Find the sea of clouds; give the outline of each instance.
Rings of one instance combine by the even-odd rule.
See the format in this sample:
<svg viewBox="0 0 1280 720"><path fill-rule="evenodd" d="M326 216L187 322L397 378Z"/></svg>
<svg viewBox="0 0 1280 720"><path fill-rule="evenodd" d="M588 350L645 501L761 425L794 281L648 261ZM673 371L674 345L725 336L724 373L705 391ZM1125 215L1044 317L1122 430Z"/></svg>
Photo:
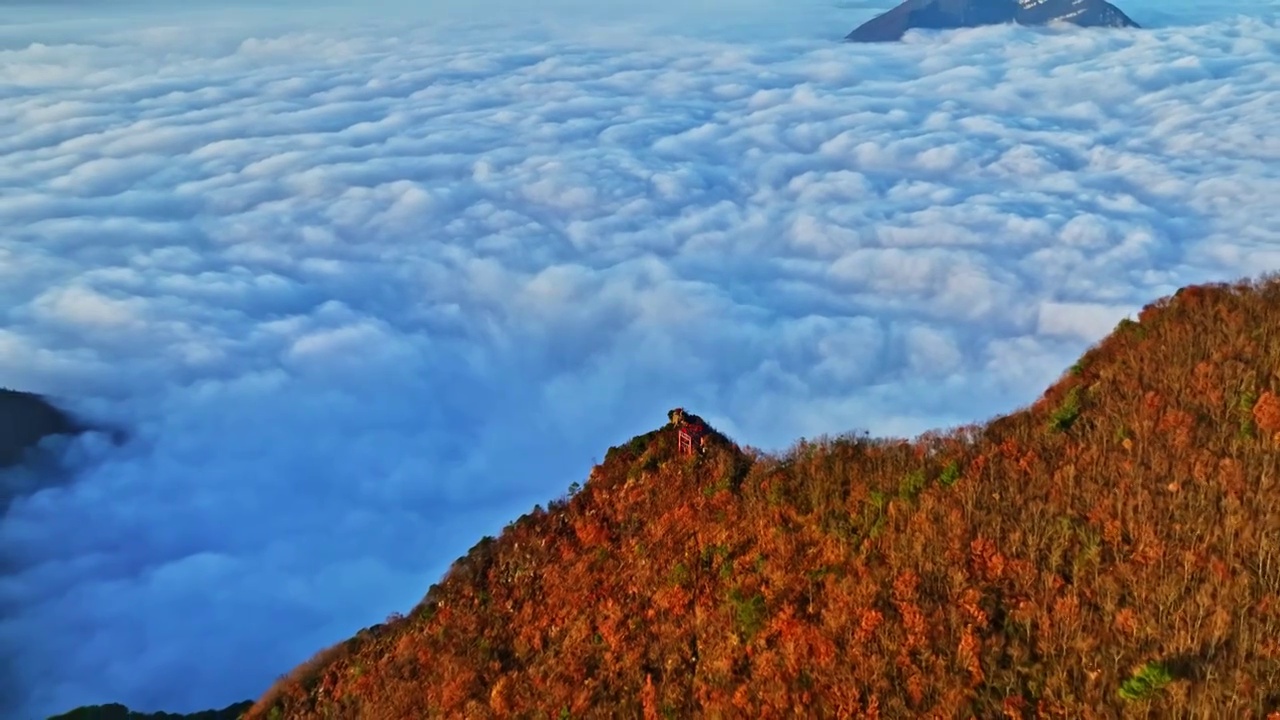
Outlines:
<svg viewBox="0 0 1280 720"><path fill-rule="evenodd" d="M92 434L62 448L57 468L5 482L24 489L0 519L0 716L27 720L82 704L119 701L141 710L190 711L252 697L311 653L414 603L473 542L582 479L610 445L663 424L668 407L688 406L741 442L778 450L798 437L855 430L898 435L980 420L1024 406L1121 318L1181 285L1280 270L1280 15L1278 2L1121 4L1147 30L1090 32L1004 27L910 36L904 44L853 47L835 41L890 3L660 1L622 10L593 1L442 0L439 4L342 8L219 5L219 12L137 3L110 15L97 3L4 3L10 24L0 26L0 385L47 393L128 439Z"/></svg>

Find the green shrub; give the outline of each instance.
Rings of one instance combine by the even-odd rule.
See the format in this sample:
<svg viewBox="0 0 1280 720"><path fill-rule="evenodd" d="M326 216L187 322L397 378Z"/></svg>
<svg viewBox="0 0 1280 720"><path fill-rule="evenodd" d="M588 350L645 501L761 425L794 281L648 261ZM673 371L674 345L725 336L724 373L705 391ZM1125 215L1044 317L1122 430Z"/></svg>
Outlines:
<svg viewBox="0 0 1280 720"><path fill-rule="evenodd" d="M914 501L925 487L926 481L926 477L923 470L915 470L908 474L900 481L898 494L902 499Z"/></svg>
<svg viewBox="0 0 1280 720"><path fill-rule="evenodd" d="M958 480L961 473L959 465L957 461L952 461L943 469L937 481L944 487L949 487L955 484Z"/></svg>
<svg viewBox="0 0 1280 720"><path fill-rule="evenodd" d="M1068 392L1059 406L1051 416L1049 425L1051 429L1060 432L1064 432L1070 428L1078 418L1080 413L1079 391L1077 387L1073 387Z"/></svg>
<svg viewBox="0 0 1280 720"><path fill-rule="evenodd" d="M1168 668L1162 664L1154 662L1148 662L1120 686L1119 693L1120 697L1127 701L1139 701L1148 699L1172 682L1173 677Z"/></svg>
<svg viewBox="0 0 1280 720"><path fill-rule="evenodd" d="M1246 417L1251 416L1253 410L1258 400L1258 396L1256 392L1251 389L1247 389L1239 393L1237 400L1237 409Z"/></svg>
<svg viewBox="0 0 1280 720"><path fill-rule="evenodd" d="M877 491L871 491L865 504L862 509L861 525L866 528L867 534L871 537L878 537L883 529L886 521L885 509L888 503L888 498L884 493Z"/></svg>
<svg viewBox="0 0 1280 720"><path fill-rule="evenodd" d="M683 563L677 563L668 576L668 582L673 586L684 586L690 583L692 576L688 567Z"/></svg>
<svg viewBox="0 0 1280 720"><path fill-rule="evenodd" d="M764 627L766 612L765 600L760 593L749 596L744 595L740 590L734 589L729 596L733 607L735 620L739 631L744 641L748 642Z"/></svg>
<svg viewBox="0 0 1280 720"><path fill-rule="evenodd" d="M1245 420L1241 422L1237 435L1237 438L1242 441L1246 441L1256 439L1257 436L1255 423L1251 420Z"/></svg>
<svg viewBox="0 0 1280 720"><path fill-rule="evenodd" d="M876 491L871 491L869 494L869 503L871 506L877 513L883 510L887 504L887 498L882 492Z"/></svg>
<svg viewBox="0 0 1280 720"><path fill-rule="evenodd" d="M1251 388L1246 388L1237 395L1236 406L1240 419L1239 427L1236 436L1239 441L1248 441L1257 438L1257 429L1254 422L1253 410L1258 400L1258 394Z"/></svg>
<svg viewBox="0 0 1280 720"><path fill-rule="evenodd" d="M1146 338L1146 328L1139 323L1129 318L1124 318L1118 324L1116 330L1117 334L1122 333L1135 335L1138 339Z"/></svg>

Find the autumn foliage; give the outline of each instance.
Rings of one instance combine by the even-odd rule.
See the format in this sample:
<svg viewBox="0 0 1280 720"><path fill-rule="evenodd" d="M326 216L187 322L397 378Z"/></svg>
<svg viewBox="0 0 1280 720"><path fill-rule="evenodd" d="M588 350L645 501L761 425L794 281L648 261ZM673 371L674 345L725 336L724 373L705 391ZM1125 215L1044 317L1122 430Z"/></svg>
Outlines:
<svg viewBox="0 0 1280 720"><path fill-rule="evenodd" d="M709 717L1264 718L1280 708L1280 305L1280 280L1190 288L1153 304L1090 351L1031 407L985 423L900 441L847 436L801 441L779 457L741 448L714 431L703 455L677 455L673 429L657 430L611 450L580 491L516 520L499 538L484 538L412 611L326 651L278 683L251 709L250 718L614 718Z"/></svg>

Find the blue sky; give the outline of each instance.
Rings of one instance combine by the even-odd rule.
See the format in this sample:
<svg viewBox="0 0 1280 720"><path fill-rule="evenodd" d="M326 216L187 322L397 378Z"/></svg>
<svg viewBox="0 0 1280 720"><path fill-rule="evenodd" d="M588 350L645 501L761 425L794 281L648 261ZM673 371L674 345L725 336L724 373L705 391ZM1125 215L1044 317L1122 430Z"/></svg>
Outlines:
<svg viewBox="0 0 1280 720"><path fill-rule="evenodd" d="M450 0L435 4L178 8L177 4L13 6L0 45L0 385L50 393L91 418L133 431L121 447L93 434L61 449L59 482L0 475L8 486L30 487L0 521L0 698L19 719L109 700L146 710L190 711L253 696L311 653L414 603L468 546L586 475L609 446L664 423L667 408L683 404L747 444L781 449L798 437L855 430L897 435L985 419L1026 404L1123 316L1182 285L1280 270L1280 138L1280 34L1275 3L1123 3L1122 9L1152 30L1091 32L1003 27L909 37L903 44L871 47L834 43L881 5L659 2L609 10L578 0L539 4Z"/></svg>

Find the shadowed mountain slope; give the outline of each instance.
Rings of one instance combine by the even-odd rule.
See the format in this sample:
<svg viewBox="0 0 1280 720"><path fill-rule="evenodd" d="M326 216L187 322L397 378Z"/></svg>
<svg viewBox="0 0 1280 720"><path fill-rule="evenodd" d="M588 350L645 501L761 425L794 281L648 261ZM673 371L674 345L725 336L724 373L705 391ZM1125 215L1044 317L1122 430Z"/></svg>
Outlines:
<svg viewBox="0 0 1280 720"><path fill-rule="evenodd" d="M82 430L69 416L38 395L0 388L0 468L16 464L27 450L49 435L72 434Z"/></svg>
<svg viewBox="0 0 1280 720"><path fill-rule="evenodd" d="M251 705L250 700L232 705L220 710L209 710L186 714L179 714L162 712L150 713L143 713L129 710L125 705L113 704L81 707L67 713L48 718L48 720L237 720Z"/></svg>
<svg viewBox="0 0 1280 720"><path fill-rule="evenodd" d="M899 40L910 29L954 29L1015 22L1024 25L1045 25L1055 22L1066 22L1085 27L1139 27L1115 6L1103 0L907 0L900 5L863 24L846 36L846 40L856 42L882 42Z"/></svg>
<svg viewBox="0 0 1280 720"><path fill-rule="evenodd" d="M1267 718L1280 705L1280 280L1188 288L1143 310L1137 322L1124 321L1029 407L987 423L903 440L845 437L804 440L777 457L747 449L712 431L704 454L680 455L670 425L611 449L581 490L528 514L475 546L413 610L321 652L277 683L245 717L279 719L785 717L799 708L820 717L1112 718L1157 717Z"/></svg>

